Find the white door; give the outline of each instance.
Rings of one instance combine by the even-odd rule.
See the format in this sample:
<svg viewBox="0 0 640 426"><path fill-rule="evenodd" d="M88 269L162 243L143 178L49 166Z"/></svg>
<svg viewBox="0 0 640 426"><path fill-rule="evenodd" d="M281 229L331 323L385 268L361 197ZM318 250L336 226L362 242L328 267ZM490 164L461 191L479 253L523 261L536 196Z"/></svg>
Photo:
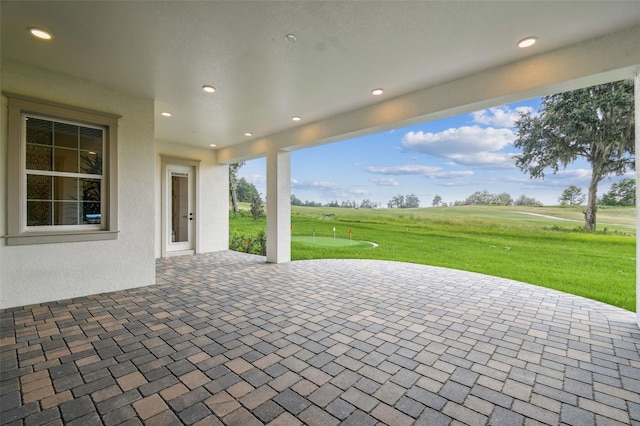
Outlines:
<svg viewBox="0 0 640 426"><path fill-rule="evenodd" d="M168 201L167 224L167 252L180 252L193 251L195 247L195 225L194 174L194 167L171 165L167 167L167 192L166 196Z"/></svg>

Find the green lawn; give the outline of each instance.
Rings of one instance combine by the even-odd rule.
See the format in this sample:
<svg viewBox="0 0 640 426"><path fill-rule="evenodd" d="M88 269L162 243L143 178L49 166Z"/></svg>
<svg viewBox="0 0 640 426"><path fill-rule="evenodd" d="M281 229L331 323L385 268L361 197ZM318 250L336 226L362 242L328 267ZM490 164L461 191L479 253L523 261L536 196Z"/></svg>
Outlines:
<svg viewBox="0 0 640 426"><path fill-rule="evenodd" d="M582 213L580 208L463 206L447 208L362 210L330 208L292 207L292 259L351 258L394 260L460 269L509 278L595 299L633 311L635 307L635 209L623 208L599 209L597 233L582 232ZM377 243L378 247L367 245L360 247L329 247L295 240L299 237L312 236L314 229L317 237L333 237L333 226L338 238L348 239L351 228L353 241L365 241ZM246 215L232 215L230 221L231 233L252 234L265 229L265 219L256 222ZM544 216L550 216L569 220L552 219Z"/></svg>

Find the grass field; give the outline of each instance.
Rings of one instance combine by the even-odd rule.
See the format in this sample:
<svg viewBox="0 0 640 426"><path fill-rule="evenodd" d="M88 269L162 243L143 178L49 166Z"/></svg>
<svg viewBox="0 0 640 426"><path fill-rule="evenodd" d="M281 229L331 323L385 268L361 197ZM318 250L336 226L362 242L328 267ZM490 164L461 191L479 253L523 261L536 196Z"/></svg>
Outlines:
<svg viewBox="0 0 640 426"><path fill-rule="evenodd" d="M312 246L313 247L337 247L353 249L358 248L370 248L375 246L372 243L362 242L361 241L343 238L325 237L327 236L320 237L296 235L292 237L292 243L299 243Z"/></svg>
<svg viewBox="0 0 640 426"><path fill-rule="evenodd" d="M447 267L509 278L555 289L598 300L635 312L635 233L635 209L623 208L600 209L598 213L598 232L590 233L582 231L582 208L546 207L527 207L466 206L445 208L364 210L330 208L292 207L292 259L353 258L392 260ZM375 242L379 247L329 247L296 240L297 238L311 236L316 230L316 237L333 237L333 226L338 238L349 239L348 230L352 230L352 240ZM253 221L250 217L232 216L230 222L232 233L253 234L265 229L265 220Z"/></svg>

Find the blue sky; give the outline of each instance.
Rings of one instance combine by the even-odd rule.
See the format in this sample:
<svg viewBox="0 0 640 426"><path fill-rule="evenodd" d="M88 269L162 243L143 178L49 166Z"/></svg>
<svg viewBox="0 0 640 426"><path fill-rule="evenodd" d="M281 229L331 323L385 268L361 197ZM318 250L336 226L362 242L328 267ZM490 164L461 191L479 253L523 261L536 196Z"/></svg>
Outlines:
<svg viewBox="0 0 640 426"><path fill-rule="evenodd" d="M292 152L291 157L291 192L302 200L322 202L369 199L385 206L392 197L399 194L416 194L424 208L430 206L435 195L440 195L444 202L462 201L473 192L487 190L491 193L507 192L515 199L522 195L535 198L547 205L556 205L558 198L564 189L571 185L580 186L586 194L590 178L590 165L584 161L578 161L555 175L550 170L544 180L533 180L518 169L512 156L520 152L512 145L517 133L514 124L520 111L538 111L541 102L539 98L374 134ZM266 194L266 162L263 158L249 161L239 171L239 176L253 183L262 195ZM598 190L599 195L606 192L612 183L622 179L616 176L601 181ZM634 177L636 173L630 173L626 177Z"/></svg>

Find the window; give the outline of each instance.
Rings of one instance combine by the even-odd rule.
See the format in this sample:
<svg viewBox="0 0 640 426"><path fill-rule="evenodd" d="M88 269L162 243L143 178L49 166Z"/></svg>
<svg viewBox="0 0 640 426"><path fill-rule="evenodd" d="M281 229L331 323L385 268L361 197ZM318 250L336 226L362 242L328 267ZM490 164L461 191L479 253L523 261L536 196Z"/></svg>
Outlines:
<svg viewBox="0 0 640 426"><path fill-rule="evenodd" d="M8 231L7 241L9 245L117 239L116 142L118 116L67 107L9 95L8 170L9 175L8 202Z"/></svg>

